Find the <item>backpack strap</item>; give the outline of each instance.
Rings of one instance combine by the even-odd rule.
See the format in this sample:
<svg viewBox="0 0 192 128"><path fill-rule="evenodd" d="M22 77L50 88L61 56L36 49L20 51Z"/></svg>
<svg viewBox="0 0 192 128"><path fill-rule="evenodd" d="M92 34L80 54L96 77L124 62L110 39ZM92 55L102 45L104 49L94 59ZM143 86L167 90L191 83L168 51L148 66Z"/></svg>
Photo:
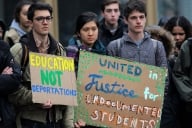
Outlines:
<svg viewBox="0 0 192 128"><path fill-rule="evenodd" d="M152 38L153 44L153 46L155 50L155 54L157 50L158 41L153 39Z"/></svg>
<svg viewBox="0 0 192 128"><path fill-rule="evenodd" d="M154 39L151 39L153 44L153 46L155 53L155 63L157 66L157 55L158 45L158 41Z"/></svg>
<svg viewBox="0 0 192 128"><path fill-rule="evenodd" d="M116 46L117 48L116 55L117 57L121 57L121 50L122 42L122 38L118 39L117 40Z"/></svg>
<svg viewBox="0 0 192 128"><path fill-rule="evenodd" d="M62 44L59 42L57 42L57 48L56 55L65 56L66 56L66 51Z"/></svg>
<svg viewBox="0 0 192 128"><path fill-rule="evenodd" d="M26 67L29 61L29 50L25 44L21 43L22 48L22 52L21 65L21 70L23 74L24 72Z"/></svg>

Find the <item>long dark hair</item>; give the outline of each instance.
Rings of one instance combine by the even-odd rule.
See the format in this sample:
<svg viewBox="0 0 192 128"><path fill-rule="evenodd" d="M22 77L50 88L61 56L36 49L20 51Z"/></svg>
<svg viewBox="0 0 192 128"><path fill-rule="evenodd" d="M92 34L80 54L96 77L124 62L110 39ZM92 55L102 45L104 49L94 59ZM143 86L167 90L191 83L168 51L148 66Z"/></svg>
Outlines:
<svg viewBox="0 0 192 128"><path fill-rule="evenodd" d="M176 26L181 26L179 27L183 28L184 31L186 36L185 40L190 37L192 36L192 26L190 22L186 17L182 16L175 16L171 18L170 18L167 23L166 23L164 28L170 32L172 32L173 28Z"/></svg>

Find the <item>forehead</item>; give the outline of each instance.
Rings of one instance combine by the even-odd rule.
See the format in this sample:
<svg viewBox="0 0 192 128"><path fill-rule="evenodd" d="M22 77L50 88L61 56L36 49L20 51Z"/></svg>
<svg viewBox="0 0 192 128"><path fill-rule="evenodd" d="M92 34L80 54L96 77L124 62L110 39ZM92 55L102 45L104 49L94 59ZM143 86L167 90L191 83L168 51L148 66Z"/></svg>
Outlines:
<svg viewBox="0 0 192 128"><path fill-rule="evenodd" d="M88 21L90 22L85 23L82 28L91 27L93 27L97 26L95 21Z"/></svg>
<svg viewBox="0 0 192 128"><path fill-rule="evenodd" d="M47 10L36 10L34 13L34 17L41 16L50 16L50 12Z"/></svg>
<svg viewBox="0 0 192 128"><path fill-rule="evenodd" d="M136 10L132 11L129 15L129 17L136 16L141 16L145 15L145 13L137 11L138 10Z"/></svg>
<svg viewBox="0 0 192 128"><path fill-rule="evenodd" d="M117 3L113 3L105 6L105 10L108 9L119 9L119 4Z"/></svg>
<svg viewBox="0 0 192 128"><path fill-rule="evenodd" d="M184 29L183 28L179 26L175 26L175 28L174 26L172 32L184 32Z"/></svg>

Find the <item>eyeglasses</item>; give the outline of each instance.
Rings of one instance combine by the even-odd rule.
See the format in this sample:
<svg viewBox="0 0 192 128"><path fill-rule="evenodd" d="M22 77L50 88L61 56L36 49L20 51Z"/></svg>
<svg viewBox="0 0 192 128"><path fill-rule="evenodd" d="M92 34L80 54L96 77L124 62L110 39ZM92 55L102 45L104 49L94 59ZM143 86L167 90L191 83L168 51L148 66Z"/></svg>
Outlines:
<svg viewBox="0 0 192 128"><path fill-rule="evenodd" d="M46 22L51 22L53 18L52 16L42 17L44 16L40 16L33 19L35 19L35 20L42 23L46 20Z"/></svg>
<svg viewBox="0 0 192 128"><path fill-rule="evenodd" d="M186 34L184 33L172 33L173 36L177 36L176 35L182 36Z"/></svg>

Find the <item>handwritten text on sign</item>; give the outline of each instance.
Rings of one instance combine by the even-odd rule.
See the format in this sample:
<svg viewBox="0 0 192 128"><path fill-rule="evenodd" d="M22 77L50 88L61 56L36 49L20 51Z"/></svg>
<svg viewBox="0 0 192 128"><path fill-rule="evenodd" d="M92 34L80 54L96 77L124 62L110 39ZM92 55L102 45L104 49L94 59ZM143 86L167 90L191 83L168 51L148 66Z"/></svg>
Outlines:
<svg viewBox="0 0 192 128"><path fill-rule="evenodd" d="M46 100L51 99L52 103L54 104L75 105L77 104L76 98L77 94L75 80L76 80L75 76L74 67L74 62L72 58L50 55L30 52L30 63L31 81L32 85L31 85L33 97L33 101L37 103L45 103Z"/></svg>
<svg viewBox="0 0 192 128"><path fill-rule="evenodd" d="M89 124L97 126L124 127L130 127L139 128L150 127L154 128L158 126L160 121L161 112L164 93L164 86L166 73L165 69L153 66L142 64L135 62L131 62L112 57L99 55L92 53L81 51L80 55L77 86L78 92L78 107L75 108L75 120L81 119L85 120Z"/></svg>

